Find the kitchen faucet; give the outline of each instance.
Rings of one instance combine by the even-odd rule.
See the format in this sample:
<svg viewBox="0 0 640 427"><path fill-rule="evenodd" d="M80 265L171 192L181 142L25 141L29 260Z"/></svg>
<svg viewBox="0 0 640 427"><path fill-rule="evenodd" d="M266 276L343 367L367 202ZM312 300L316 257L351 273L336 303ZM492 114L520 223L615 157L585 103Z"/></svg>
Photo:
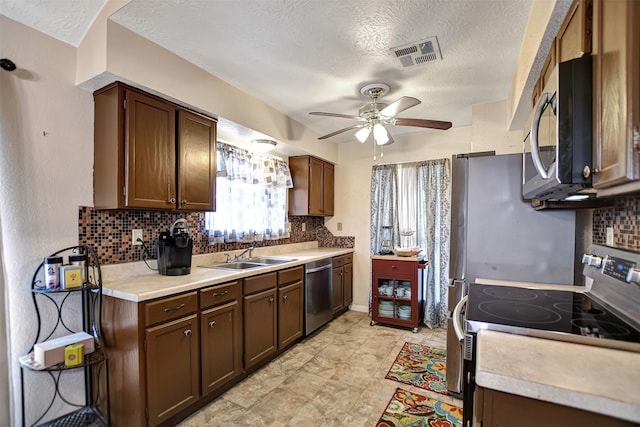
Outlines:
<svg viewBox="0 0 640 427"><path fill-rule="evenodd" d="M254 249L254 247L252 246L243 251L239 254L235 255L235 259L236 261L245 259L244 256L247 253L245 252L249 252L249 258L253 257L252 256L252 252Z"/></svg>

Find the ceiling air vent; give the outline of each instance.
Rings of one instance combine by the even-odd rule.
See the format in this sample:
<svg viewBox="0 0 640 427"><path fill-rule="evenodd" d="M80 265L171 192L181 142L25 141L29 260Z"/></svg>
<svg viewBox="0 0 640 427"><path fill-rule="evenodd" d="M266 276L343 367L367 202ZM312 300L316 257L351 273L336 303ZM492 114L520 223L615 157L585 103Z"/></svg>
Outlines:
<svg viewBox="0 0 640 427"><path fill-rule="evenodd" d="M408 67L435 61L439 59L442 59L437 39L435 36L424 40L401 46L390 49L394 56L400 60L402 67Z"/></svg>

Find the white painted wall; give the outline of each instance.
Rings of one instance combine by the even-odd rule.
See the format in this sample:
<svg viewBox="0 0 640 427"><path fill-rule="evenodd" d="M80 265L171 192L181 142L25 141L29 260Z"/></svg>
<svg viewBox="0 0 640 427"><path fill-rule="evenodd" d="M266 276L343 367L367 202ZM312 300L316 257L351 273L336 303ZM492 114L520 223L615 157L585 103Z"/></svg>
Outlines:
<svg viewBox="0 0 640 427"><path fill-rule="evenodd" d="M20 386L18 358L29 350L35 335L35 317L30 290L31 277L35 269L47 254L78 242L78 205L92 205L93 129L93 102L91 93L81 90L75 85L76 49L21 25L0 15L0 56L10 58L20 69L10 73L0 69L0 134L2 142L0 148L0 211L4 281L4 301L7 318L10 377L1 376L0 389L10 389L12 399L11 424L19 425ZM49 381L43 381L28 392L35 393L48 388ZM8 412L0 410L1 418Z"/></svg>
<svg viewBox="0 0 640 427"><path fill-rule="evenodd" d="M326 220L325 225L334 235L355 236L354 265L354 309L364 311L368 310L368 303L370 283L370 187L371 169L374 164L399 163L450 157L455 154L494 150L499 154L522 152L522 131L507 132L506 128L507 124L507 115L506 100L474 106L473 113L472 126L441 131L423 132L395 138L396 142L385 151L384 157L374 161L371 141L361 145L358 141L340 146L339 163L336 168L335 216ZM337 231L337 222L343 223L342 231Z"/></svg>

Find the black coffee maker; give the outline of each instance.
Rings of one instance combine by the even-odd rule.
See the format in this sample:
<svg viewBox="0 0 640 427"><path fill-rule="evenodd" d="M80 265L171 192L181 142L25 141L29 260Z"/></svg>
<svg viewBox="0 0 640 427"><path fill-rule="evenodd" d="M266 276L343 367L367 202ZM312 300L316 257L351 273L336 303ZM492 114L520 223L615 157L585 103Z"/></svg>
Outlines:
<svg viewBox="0 0 640 427"><path fill-rule="evenodd" d="M182 218L175 221L171 226L169 232L161 232L156 244L157 248L158 272L163 275L176 276L190 274L193 240L189 235L188 229L187 220Z"/></svg>

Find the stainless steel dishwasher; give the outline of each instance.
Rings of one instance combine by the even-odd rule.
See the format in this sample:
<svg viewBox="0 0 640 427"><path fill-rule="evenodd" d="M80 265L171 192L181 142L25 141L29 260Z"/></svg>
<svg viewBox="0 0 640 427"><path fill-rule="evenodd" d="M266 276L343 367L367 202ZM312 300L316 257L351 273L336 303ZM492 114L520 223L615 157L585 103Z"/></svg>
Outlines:
<svg viewBox="0 0 640 427"><path fill-rule="evenodd" d="M310 334L331 320L332 316L332 258L327 258L305 264L305 336Z"/></svg>

